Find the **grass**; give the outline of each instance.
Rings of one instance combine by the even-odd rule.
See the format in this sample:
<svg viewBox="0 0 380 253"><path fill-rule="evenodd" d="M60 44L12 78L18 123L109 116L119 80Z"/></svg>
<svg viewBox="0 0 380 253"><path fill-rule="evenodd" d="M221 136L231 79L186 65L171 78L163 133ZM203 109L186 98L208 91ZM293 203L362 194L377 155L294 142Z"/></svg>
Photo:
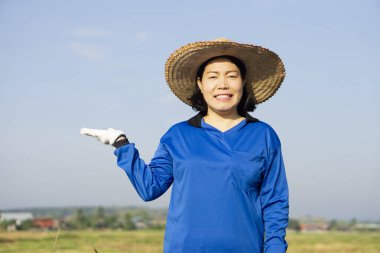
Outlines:
<svg viewBox="0 0 380 253"><path fill-rule="evenodd" d="M43 232L39 231L15 232L0 232L0 253L10 253L14 252L21 253L31 252L38 253L78 253L91 252L106 253L122 252L127 253L162 253L162 245L164 234L163 230L114 231L109 230L101 231L84 230L84 231L62 231L57 231ZM288 232L287 239L289 246L287 253L380 253L380 232L346 233L338 232L316 233L300 233Z"/></svg>
<svg viewBox="0 0 380 253"><path fill-rule="evenodd" d="M290 232L287 236L289 247L288 253L380 253L380 232L337 232L315 233L294 233Z"/></svg>
<svg viewBox="0 0 380 253"><path fill-rule="evenodd" d="M83 231L60 231L59 237L57 231L38 232L34 231L0 232L0 253L11 253L15 252L20 253L32 252L37 253L45 253L49 252L64 253L95 252L94 248L100 253L112 253L116 252L135 253L154 253L162 252L162 243L164 234L164 230L114 231L110 230L102 231L97 231L85 230Z"/></svg>

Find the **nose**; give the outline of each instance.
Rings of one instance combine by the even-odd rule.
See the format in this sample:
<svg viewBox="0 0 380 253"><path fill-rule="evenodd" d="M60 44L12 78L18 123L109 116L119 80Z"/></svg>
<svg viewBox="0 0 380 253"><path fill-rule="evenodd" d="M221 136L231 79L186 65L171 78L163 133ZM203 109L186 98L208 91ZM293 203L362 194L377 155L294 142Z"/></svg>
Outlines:
<svg viewBox="0 0 380 253"><path fill-rule="evenodd" d="M227 89L229 88L228 83L228 78L225 77L221 77L219 82L218 87L220 89Z"/></svg>

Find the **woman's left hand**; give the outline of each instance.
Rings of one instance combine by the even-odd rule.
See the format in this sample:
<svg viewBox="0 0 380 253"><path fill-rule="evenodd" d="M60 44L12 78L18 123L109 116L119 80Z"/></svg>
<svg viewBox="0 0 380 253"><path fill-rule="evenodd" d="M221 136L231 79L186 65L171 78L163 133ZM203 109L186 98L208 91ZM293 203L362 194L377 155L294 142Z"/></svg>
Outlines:
<svg viewBox="0 0 380 253"><path fill-rule="evenodd" d="M121 138L121 136L125 136L124 132L120 130L116 130L112 128L108 128L107 130L91 129L87 128L81 128L80 132L81 134L90 136L95 138L104 144L112 145L114 144L116 140Z"/></svg>

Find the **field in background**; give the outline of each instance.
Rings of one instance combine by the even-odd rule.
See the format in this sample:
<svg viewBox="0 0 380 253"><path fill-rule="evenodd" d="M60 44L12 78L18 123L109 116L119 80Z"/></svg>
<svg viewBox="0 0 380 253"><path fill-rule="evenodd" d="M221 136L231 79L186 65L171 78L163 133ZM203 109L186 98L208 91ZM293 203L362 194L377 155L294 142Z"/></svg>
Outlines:
<svg viewBox="0 0 380 253"><path fill-rule="evenodd" d="M18 231L12 232L0 232L0 253L9 253L13 252L22 253L30 252L39 253L57 252L71 253L94 252L95 247L99 253L162 253L162 243L164 234L163 230L112 231L111 231L60 231L59 234L55 231L45 232L38 232L32 231L22 232ZM364 232L358 233L336 232L314 233L302 233L288 232L287 239L289 246L287 253L380 253L380 232Z"/></svg>

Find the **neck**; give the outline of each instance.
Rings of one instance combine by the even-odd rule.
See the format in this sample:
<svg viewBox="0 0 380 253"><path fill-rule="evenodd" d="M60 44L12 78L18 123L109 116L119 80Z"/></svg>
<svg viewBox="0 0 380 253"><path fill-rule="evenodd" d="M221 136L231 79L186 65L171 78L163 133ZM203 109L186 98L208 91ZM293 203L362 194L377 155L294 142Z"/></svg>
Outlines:
<svg viewBox="0 0 380 253"><path fill-rule="evenodd" d="M245 118L241 116L236 112L234 113L223 114L217 113L210 110L208 110L207 114L203 117L206 123L207 123L213 126L223 132L229 129L234 126L240 122Z"/></svg>
<svg viewBox="0 0 380 253"><path fill-rule="evenodd" d="M237 111L225 113L218 113L208 109L207 113L204 117L204 119L209 121L212 122L217 122L224 121L226 122L231 121L229 122L234 121L243 118L243 117L238 114Z"/></svg>

